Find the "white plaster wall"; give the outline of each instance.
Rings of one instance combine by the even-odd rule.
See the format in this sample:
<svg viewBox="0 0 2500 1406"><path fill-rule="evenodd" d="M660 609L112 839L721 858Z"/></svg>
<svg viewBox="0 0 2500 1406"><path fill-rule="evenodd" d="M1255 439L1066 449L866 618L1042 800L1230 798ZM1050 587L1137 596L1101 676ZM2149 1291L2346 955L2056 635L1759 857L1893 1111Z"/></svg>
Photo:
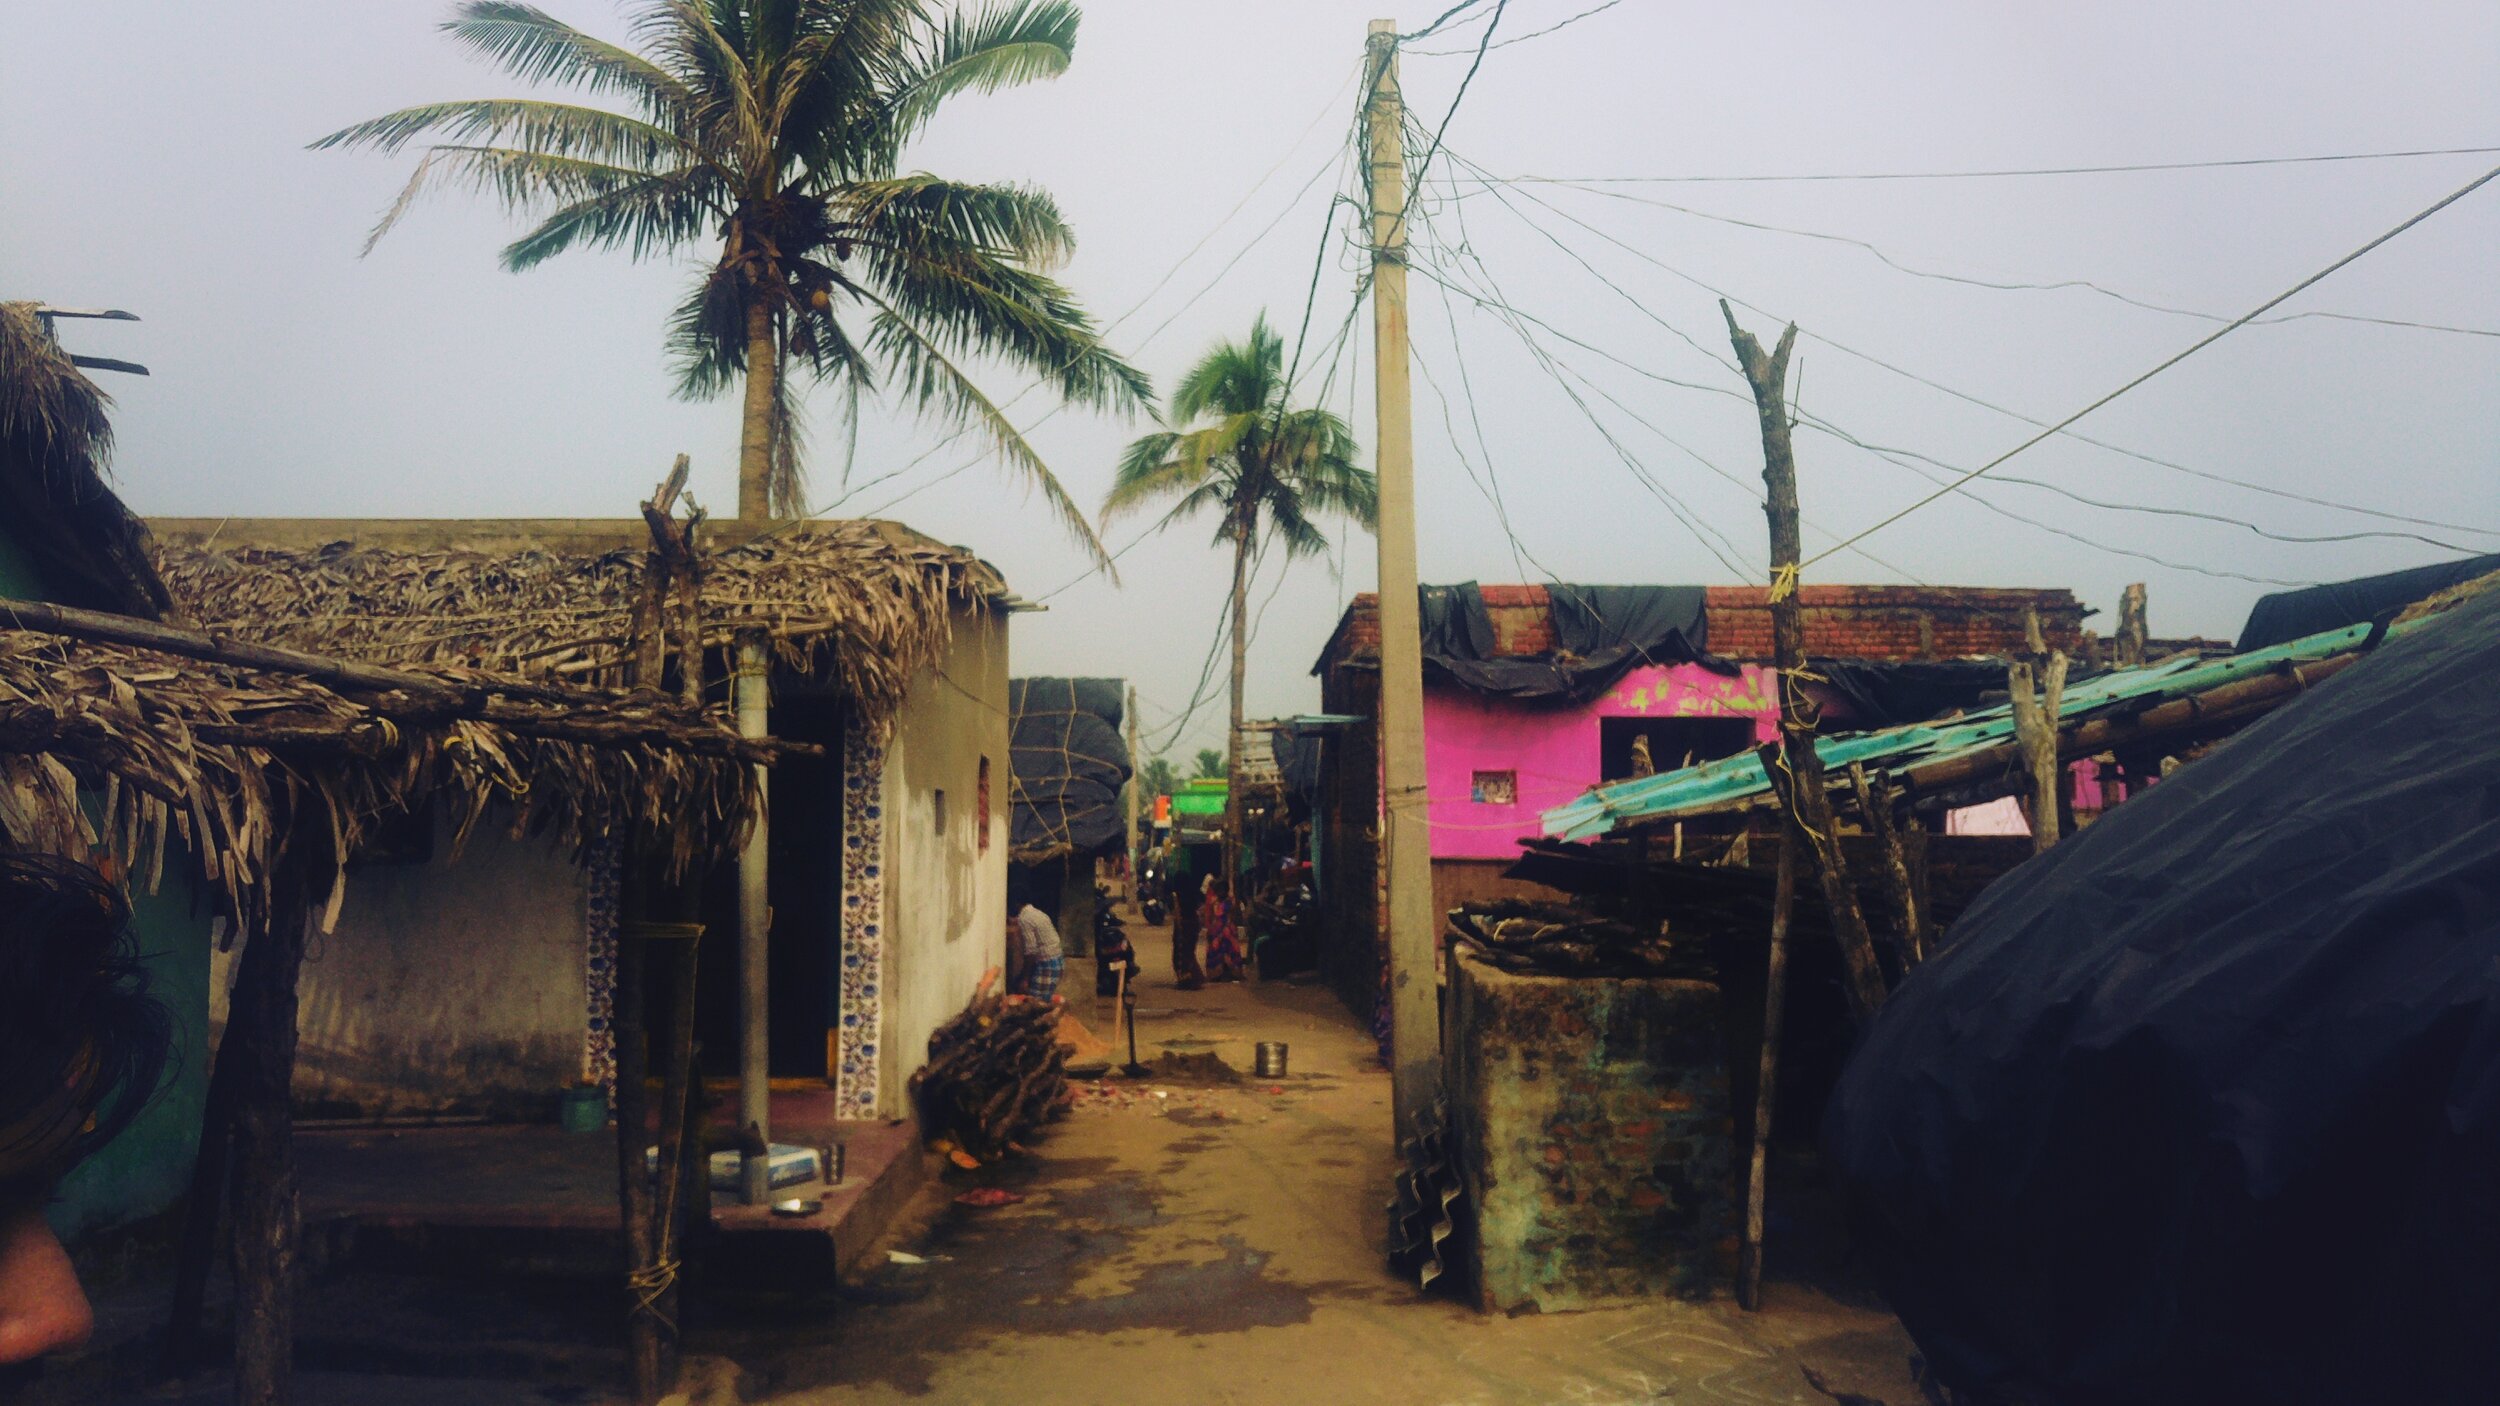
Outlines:
<svg viewBox="0 0 2500 1406"><path fill-rule="evenodd" d="M1009 747L1007 614L987 610L957 615L952 642L937 666L915 678L896 723L883 776L883 809L886 823L883 1011L879 1089L882 1116L906 1114L905 1080L924 1062L929 1034L966 1005L984 971L1004 961ZM979 765L986 756L990 769L989 843L983 853L976 816ZM944 827L937 825L935 791L946 792Z"/></svg>
<svg viewBox="0 0 2500 1406"><path fill-rule="evenodd" d="M506 1116L542 1116L560 1088L581 1076L587 1017L585 874L562 849L550 843L512 838L489 816L456 861L358 867L351 874L337 930L314 937L300 983L299 1049L295 1091L299 1100L347 1100L369 1113L463 1110ZM437 856L449 852L448 832L437 837Z"/></svg>

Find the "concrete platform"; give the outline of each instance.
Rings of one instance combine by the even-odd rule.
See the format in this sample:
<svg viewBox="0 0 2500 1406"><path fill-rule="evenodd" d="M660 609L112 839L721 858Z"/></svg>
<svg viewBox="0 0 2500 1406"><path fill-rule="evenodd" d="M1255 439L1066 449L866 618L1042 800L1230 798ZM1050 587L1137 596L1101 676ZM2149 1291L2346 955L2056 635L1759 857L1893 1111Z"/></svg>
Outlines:
<svg viewBox="0 0 2500 1406"><path fill-rule="evenodd" d="M607 1273L620 1259L614 1130L572 1134L548 1124L408 1128L304 1128L296 1139L307 1262L314 1271L372 1261L398 1268L490 1269L525 1273ZM809 1182L775 1190L774 1199L818 1199L822 1208L812 1216L788 1219L714 1195L705 1254L771 1262L785 1278L840 1274L856 1264L934 1171L912 1124L834 1120L831 1091L774 1093L772 1115L775 1141L844 1148L840 1183Z"/></svg>

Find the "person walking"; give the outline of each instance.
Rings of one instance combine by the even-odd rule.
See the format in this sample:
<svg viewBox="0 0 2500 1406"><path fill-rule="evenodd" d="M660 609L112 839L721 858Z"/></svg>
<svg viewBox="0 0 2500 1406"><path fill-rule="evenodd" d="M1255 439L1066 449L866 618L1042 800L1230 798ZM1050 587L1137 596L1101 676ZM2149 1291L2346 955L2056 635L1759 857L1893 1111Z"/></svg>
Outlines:
<svg viewBox="0 0 2500 1406"><path fill-rule="evenodd" d="M1205 940L1205 973L1208 980L1240 982L1244 976L1245 956L1228 885L1221 877L1211 876L1207 882L1201 922Z"/></svg>
<svg viewBox="0 0 2500 1406"><path fill-rule="evenodd" d="M1200 913L1198 882L1188 875L1185 853L1175 849L1167 880L1170 892L1173 972L1178 989L1189 991L1202 989L1205 979L1198 960Z"/></svg>
<svg viewBox="0 0 2500 1406"><path fill-rule="evenodd" d="M1056 997L1064 969L1060 936L1051 918L1028 900L1017 910L1012 921L1016 933L1019 968L1011 990L1036 1000L1048 1001Z"/></svg>

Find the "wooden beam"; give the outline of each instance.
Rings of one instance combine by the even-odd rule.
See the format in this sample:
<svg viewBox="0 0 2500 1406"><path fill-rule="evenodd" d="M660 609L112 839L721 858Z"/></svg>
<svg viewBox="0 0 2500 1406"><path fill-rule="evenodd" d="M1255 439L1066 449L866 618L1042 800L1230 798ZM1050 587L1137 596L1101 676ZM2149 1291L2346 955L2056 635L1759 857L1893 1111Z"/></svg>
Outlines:
<svg viewBox="0 0 2500 1406"><path fill-rule="evenodd" d="M1763 1031L1751 1133L1737 1295L1740 1306L1749 1311L1760 1309L1767 1198L1767 1159L1776 1101L1777 1077L1784 1019L1784 998L1789 936L1795 888L1796 844L1784 841L1778 855L1766 964Z"/></svg>
<svg viewBox="0 0 2500 1406"><path fill-rule="evenodd" d="M296 1049L297 986L310 920L302 882L282 871L266 925L248 937L240 962L225 1040L239 1042L233 1132L235 1384L237 1406L288 1406L292 1399L293 1289L298 1257L299 1213L292 1146L291 1089ZM301 856L282 861L291 869Z"/></svg>

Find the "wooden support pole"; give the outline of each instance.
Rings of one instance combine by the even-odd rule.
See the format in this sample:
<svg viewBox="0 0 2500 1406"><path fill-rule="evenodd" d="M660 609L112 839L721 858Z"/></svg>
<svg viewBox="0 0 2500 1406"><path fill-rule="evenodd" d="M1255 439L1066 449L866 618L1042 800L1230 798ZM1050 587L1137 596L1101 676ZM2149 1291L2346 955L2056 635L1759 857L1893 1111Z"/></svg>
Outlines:
<svg viewBox="0 0 2500 1406"><path fill-rule="evenodd" d="M1760 1309L1767 1198L1767 1160L1774 1115L1783 1023L1789 936L1795 889L1796 845L1783 842L1778 856L1766 965L1763 1030L1751 1134L1737 1296L1741 1307L1750 1311Z"/></svg>
<svg viewBox="0 0 2500 1406"><path fill-rule="evenodd" d="M1775 749L1766 748L1762 763L1789 816L1789 844L1808 847L1840 952L1852 1015L1863 1024L1887 995L1865 919L1850 883L1815 736L1813 707L1797 677L1805 665L1804 631L1799 601L1801 541L1790 418L1785 399L1786 370L1798 329L1788 325L1774 351L1766 354L1757 339L1738 325L1725 301L1722 309L1740 365L1754 393L1764 449L1765 510L1769 521L1772 575L1769 598L1780 705L1780 739Z"/></svg>
<svg viewBox="0 0 2500 1406"><path fill-rule="evenodd" d="M682 1318L680 1281L688 1207L708 1195L708 1163L691 1167L688 1142L692 1125L696 999L700 927L691 925L685 935L665 943L672 971L670 1021L661 1045L662 1089L659 1111L658 1165L660 1181L649 1237L653 1247L649 1271L637 1291L651 1302L659 1342L656 1380L664 1391L676 1385Z"/></svg>
<svg viewBox="0 0 2500 1406"><path fill-rule="evenodd" d="M1852 763L1848 772L1867 831L1877 844L1883 863L1882 874L1892 911L1897 942L1896 956L1904 974L1923 959L1923 914L1902 834L1903 825L1896 817L1895 791L1888 784L1870 777L1863 763Z"/></svg>
<svg viewBox="0 0 2500 1406"><path fill-rule="evenodd" d="M632 1396L636 1406L654 1406L663 1388L660 1376L660 1329L655 1310L642 1291L655 1259L651 1230L652 1183L647 1164L649 1128L647 1009L648 939L631 922L619 933L610 1022L616 1057L615 1104L619 1204L627 1270L625 1285L627 1354Z"/></svg>
<svg viewBox="0 0 2500 1406"><path fill-rule="evenodd" d="M287 1406L292 1401L293 1286L298 1250L299 1207L292 1154L291 1087L296 1047L297 986L309 922L304 885L289 873L279 875L267 926L249 937L241 957L225 1040L238 1041L233 1132L233 1245L236 1400L239 1406Z"/></svg>
<svg viewBox="0 0 2500 1406"><path fill-rule="evenodd" d="M207 1289L224 1228L236 1095L247 1040L233 1038L233 988L230 984L229 1029L217 1048L206 1093L200 1140L185 1203L175 1269L175 1281L158 1366L160 1376L185 1376L197 1365Z"/></svg>

